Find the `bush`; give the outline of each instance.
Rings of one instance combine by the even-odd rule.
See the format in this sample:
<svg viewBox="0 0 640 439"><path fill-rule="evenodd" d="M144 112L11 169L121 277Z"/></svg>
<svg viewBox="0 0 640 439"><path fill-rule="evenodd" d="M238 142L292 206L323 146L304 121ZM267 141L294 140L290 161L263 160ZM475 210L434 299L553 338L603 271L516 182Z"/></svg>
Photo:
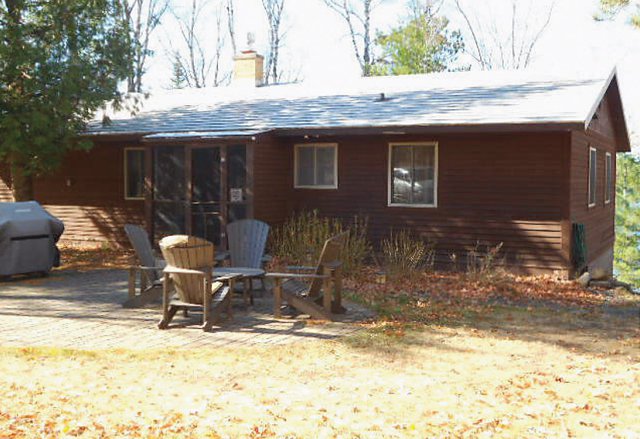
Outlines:
<svg viewBox="0 0 640 439"><path fill-rule="evenodd" d="M350 224L346 227L341 220L336 218L322 217L315 211L305 211L293 216L280 227L274 230L271 242L271 251L279 259L289 264L314 266L317 262L325 241L331 237L348 230L349 234L342 255L344 272L352 272L361 268L365 260L371 254L371 246L367 238L368 222L366 218L355 216Z"/></svg>
<svg viewBox="0 0 640 439"><path fill-rule="evenodd" d="M408 230L402 230L395 233L392 231L389 237L383 240L381 246L382 251L384 268L391 276L406 275L410 275L420 271L433 268L435 260L435 243L430 241L426 242L419 238L414 237Z"/></svg>
<svg viewBox="0 0 640 439"><path fill-rule="evenodd" d="M498 265L504 265L504 261L500 258L500 252L503 246L502 242L494 246L484 245L483 247L478 241L473 249L467 253L467 274L480 278L488 278L493 276L498 273L497 268Z"/></svg>

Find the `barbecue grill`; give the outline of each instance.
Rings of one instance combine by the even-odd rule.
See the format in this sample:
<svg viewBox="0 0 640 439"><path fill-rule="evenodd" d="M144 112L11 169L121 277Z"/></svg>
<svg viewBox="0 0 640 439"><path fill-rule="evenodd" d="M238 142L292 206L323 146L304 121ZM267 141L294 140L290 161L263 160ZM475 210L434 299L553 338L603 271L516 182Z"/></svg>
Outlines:
<svg viewBox="0 0 640 439"><path fill-rule="evenodd" d="M30 202L0 203L0 276L31 273L47 273L55 266L59 266L59 254L56 244L64 230L64 224L58 219L51 215L37 202L29 201Z"/></svg>

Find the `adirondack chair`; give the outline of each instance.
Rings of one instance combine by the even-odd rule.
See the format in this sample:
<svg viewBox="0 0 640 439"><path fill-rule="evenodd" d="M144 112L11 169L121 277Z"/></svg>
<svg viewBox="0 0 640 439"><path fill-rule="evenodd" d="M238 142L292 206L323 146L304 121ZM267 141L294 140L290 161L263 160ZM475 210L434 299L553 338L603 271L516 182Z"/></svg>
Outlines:
<svg viewBox="0 0 640 439"><path fill-rule="evenodd" d="M264 252L269 231L269 226L265 223L261 221L252 219L244 219L230 223L227 227L227 233L230 261L230 268L237 267L261 269L265 261L265 256ZM247 281L250 287L242 290L250 294L250 301L253 306L253 289L252 278L248 278L243 281Z"/></svg>
<svg viewBox="0 0 640 439"><path fill-rule="evenodd" d="M142 227L137 225L127 224L125 230L129 240L136 253L139 265L130 267L129 272L128 299L123 305L124 307L131 308L139 307L161 297L162 289L162 270L166 264L163 260L156 257L146 231ZM139 290L136 289L137 277L140 281Z"/></svg>
<svg viewBox="0 0 640 439"><path fill-rule="evenodd" d="M274 280L274 313L276 318L280 318L283 298L290 305L313 318L323 320L333 320L334 314L344 313L345 309L341 303L342 274L341 269L341 253L346 241L348 231L328 239L325 243L316 267L307 267L301 266L287 267L294 272L288 273L270 273L266 276Z"/></svg>
<svg viewBox="0 0 640 439"><path fill-rule="evenodd" d="M261 268L263 263L264 252L269 231L269 226L265 223L261 221L252 219L245 219L231 222L227 227L227 234L230 257L230 265L233 267Z"/></svg>
<svg viewBox="0 0 640 439"><path fill-rule="evenodd" d="M232 317L230 294L234 287L236 275L212 278L212 271L215 264L215 256L214 245L210 242L197 237L182 235L173 235L162 239L159 244L167 265L164 270L163 289L163 316L157 327L161 329L166 329L178 310L203 310L203 322L202 329L206 331L210 330L212 325L220 320L221 311L225 311L228 318ZM171 295L172 290L176 293L172 299Z"/></svg>

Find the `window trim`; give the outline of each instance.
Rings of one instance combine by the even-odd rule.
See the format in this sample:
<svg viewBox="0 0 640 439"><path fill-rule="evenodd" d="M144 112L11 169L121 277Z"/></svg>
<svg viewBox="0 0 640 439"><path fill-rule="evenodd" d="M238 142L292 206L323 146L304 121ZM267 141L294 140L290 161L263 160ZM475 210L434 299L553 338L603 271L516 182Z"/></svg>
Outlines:
<svg viewBox="0 0 640 439"><path fill-rule="evenodd" d="M338 143L303 143L299 144L294 144L294 189L303 189L326 190L333 190L338 189L338 164L339 152ZM299 149L305 147L333 147L335 153L334 168L333 170L334 174L334 185L302 185L298 183L298 163ZM316 163L314 154L314 167Z"/></svg>
<svg viewBox="0 0 640 439"><path fill-rule="evenodd" d="M143 166L146 161L146 155L144 154L145 148L143 147L124 147L124 158L123 162L124 166L124 200L131 201L136 201L145 200L144 191L144 185L143 188L143 197L132 197L128 196L128 151L143 151ZM143 177L146 178L146 176Z"/></svg>
<svg viewBox="0 0 640 439"><path fill-rule="evenodd" d="M427 142L392 142L388 144L388 164L387 207L420 208L438 208L438 187L439 165L439 145L437 141L429 141ZM392 186L393 182L392 177L392 151L395 146L434 146L434 190L434 202L431 204L392 203Z"/></svg>
<svg viewBox="0 0 640 439"><path fill-rule="evenodd" d="M589 155L588 178L588 186L587 199L588 208L594 208L597 204L597 173L597 159L598 153L595 147L589 146ZM594 201L592 204L590 195L591 194L592 184L594 191ZM591 169L593 164L594 168L595 166L594 181L592 181L591 176L592 174ZM595 152L595 163L592 162L592 152Z"/></svg>
<svg viewBox="0 0 640 439"><path fill-rule="evenodd" d="M612 196L613 192L612 188L613 184L613 165L612 154L609 152L605 152L605 177L604 204L606 205L611 203Z"/></svg>

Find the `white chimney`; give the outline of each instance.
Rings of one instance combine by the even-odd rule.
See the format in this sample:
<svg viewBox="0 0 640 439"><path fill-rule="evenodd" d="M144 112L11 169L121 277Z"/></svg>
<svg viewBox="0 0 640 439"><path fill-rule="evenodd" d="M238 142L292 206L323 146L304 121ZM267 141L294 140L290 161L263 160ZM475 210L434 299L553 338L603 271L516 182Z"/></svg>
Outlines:
<svg viewBox="0 0 640 439"><path fill-rule="evenodd" d="M234 67L232 85L237 86L255 87L263 85L264 81L264 57L256 52L253 48L255 41L253 34L249 33L247 36L247 43L248 49L243 51L238 55L234 57Z"/></svg>

